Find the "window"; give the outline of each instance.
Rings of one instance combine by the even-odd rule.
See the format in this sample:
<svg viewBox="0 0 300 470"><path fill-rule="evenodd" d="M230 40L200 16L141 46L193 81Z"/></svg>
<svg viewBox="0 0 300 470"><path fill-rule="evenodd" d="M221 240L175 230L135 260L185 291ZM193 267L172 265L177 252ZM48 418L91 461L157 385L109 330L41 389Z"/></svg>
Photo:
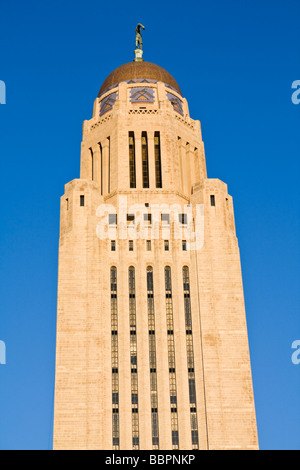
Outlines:
<svg viewBox="0 0 300 470"><path fill-rule="evenodd" d="M148 147L147 134L146 132L142 132L142 168L143 184L143 188L149 188L149 177L148 158Z"/></svg>
<svg viewBox="0 0 300 470"><path fill-rule="evenodd" d="M197 446L198 449L198 432L197 430L193 430L192 433L192 444L193 446Z"/></svg>
<svg viewBox="0 0 300 470"><path fill-rule="evenodd" d="M187 251L187 244L186 240L183 240L182 243L182 249L183 251Z"/></svg>
<svg viewBox="0 0 300 470"><path fill-rule="evenodd" d="M139 447L139 438L137 437L133 437L132 442L133 447L134 449L138 449Z"/></svg>
<svg viewBox="0 0 300 470"><path fill-rule="evenodd" d="M112 403L116 405L120 404L119 403L119 394L114 392L112 394Z"/></svg>
<svg viewBox="0 0 300 470"><path fill-rule="evenodd" d="M176 431L172 431L172 442L173 448L177 448L179 444L178 431L177 429Z"/></svg>
<svg viewBox="0 0 300 470"><path fill-rule="evenodd" d="M147 222L149 223L147 224L151 224L152 220L152 215L150 214L144 214L144 221Z"/></svg>
<svg viewBox="0 0 300 470"><path fill-rule="evenodd" d="M215 206L216 205L215 202L215 195L212 195L210 196L211 206Z"/></svg>
<svg viewBox="0 0 300 470"><path fill-rule="evenodd" d="M101 195L103 195L103 159L102 146L100 142L99 141L99 145L100 157L100 163L101 179L100 183L101 189Z"/></svg>
<svg viewBox="0 0 300 470"><path fill-rule="evenodd" d="M132 396L132 404L136 404L137 406L138 402L138 395L137 393L133 393Z"/></svg>
<svg viewBox="0 0 300 470"><path fill-rule="evenodd" d="M136 174L135 155L135 145L134 132L129 132L129 163L130 183L130 188L136 188Z"/></svg>
<svg viewBox="0 0 300 470"><path fill-rule="evenodd" d="M80 195L80 205L82 208L85 204L85 199L84 195Z"/></svg>
<svg viewBox="0 0 300 470"><path fill-rule="evenodd" d="M91 160L91 167L92 173L91 175L93 181L94 179L94 157L92 148L90 148Z"/></svg>
<svg viewBox="0 0 300 470"><path fill-rule="evenodd" d="M135 215L133 214L127 214L127 222L133 222L134 224L135 220Z"/></svg>
<svg viewBox="0 0 300 470"><path fill-rule="evenodd" d="M186 225L187 223L187 214L179 214L179 222L182 224Z"/></svg>
<svg viewBox="0 0 300 470"><path fill-rule="evenodd" d="M129 240L129 251L133 251L134 247L133 246L133 240Z"/></svg>
<svg viewBox="0 0 300 470"><path fill-rule="evenodd" d="M160 132L155 132L154 140L155 152L155 166L156 184L156 188L162 188L162 181L161 162L161 151L160 136Z"/></svg>
<svg viewBox="0 0 300 470"><path fill-rule="evenodd" d="M189 388L190 402L195 403L196 401L196 395L195 384L195 380L193 379L189 379Z"/></svg>
<svg viewBox="0 0 300 470"><path fill-rule="evenodd" d="M117 214L109 214L109 225L116 225L117 223Z"/></svg>
<svg viewBox="0 0 300 470"><path fill-rule="evenodd" d="M161 214L161 219L163 223L170 224L170 214Z"/></svg>
<svg viewBox="0 0 300 470"><path fill-rule="evenodd" d="M111 251L116 251L116 241L115 240L111 240Z"/></svg>
<svg viewBox="0 0 300 470"><path fill-rule="evenodd" d="M169 251L169 240L165 240L164 243L164 249L165 251Z"/></svg>
<svg viewBox="0 0 300 470"><path fill-rule="evenodd" d="M158 435L159 431L158 420L158 413L152 411L152 441L153 449L159 449L159 439Z"/></svg>
<svg viewBox="0 0 300 470"><path fill-rule="evenodd" d="M146 243L146 247L147 251L151 251L151 240L147 240Z"/></svg>

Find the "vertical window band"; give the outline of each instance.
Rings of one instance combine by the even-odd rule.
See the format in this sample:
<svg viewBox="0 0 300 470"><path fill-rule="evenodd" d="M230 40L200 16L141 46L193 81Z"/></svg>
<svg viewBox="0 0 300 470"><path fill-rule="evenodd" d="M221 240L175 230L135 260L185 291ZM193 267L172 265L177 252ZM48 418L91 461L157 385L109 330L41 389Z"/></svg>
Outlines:
<svg viewBox="0 0 300 470"><path fill-rule="evenodd" d="M129 269L129 312L130 334L130 350L131 372L131 385L132 405L131 403L132 411L132 450L139 450L139 422L138 399L138 391L137 356L137 341L136 318L136 298L135 275L135 268L131 266Z"/></svg>
<svg viewBox="0 0 300 470"><path fill-rule="evenodd" d="M135 145L134 132L129 132L129 168L130 184L130 188L136 188L136 173L135 154Z"/></svg>
<svg viewBox="0 0 300 470"><path fill-rule="evenodd" d="M103 157L102 146L100 142L99 141L99 145L100 157L100 166L101 176L100 183L101 191L101 195L103 195Z"/></svg>
<svg viewBox="0 0 300 470"><path fill-rule="evenodd" d="M111 144L110 137L108 137L108 193L110 193L111 189Z"/></svg>
<svg viewBox="0 0 300 470"><path fill-rule="evenodd" d="M155 132L154 137L154 141L155 161L155 166L156 184L156 188L162 188L162 182L161 161L161 149L160 136L160 132Z"/></svg>
<svg viewBox="0 0 300 470"><path fill-rule="evenodd" d="M93 182L94 179L94 155L93 150L94 149L90 148L91 162L91 178Z"/></svg>
<svg viewBox="0 0 300 470"><path fill-rule="evenodd" d="M110 272L111 294L111 350L112 372L112 432L113 450L119 450L120 446L119 425L119 385L118 362L118 315L117 292L117 267L112 267Z"/></svg>
<svg viewBox="0 0 300 470"><path fill-rule="evenodd" d="M197 408L196 397L195 373L194 368L194 351L193 347L192 324L191 306L190 295L190 285L189 270L188 266L183 266L183 280L184 302L186 337L187 358L188 378L189 391L190 411L191 428L192 446L193 449L199 449L198 430Z"/></svg>
<svg viewBox="0 0 300 470"><path fill-rule="evenodd" d="M172 289L171 269L168 265L165 269L165 286L166 308L167 331L168 349L169 380L170 395L171 417L172 446L172 449L179 449L179 436L178 425L177 402L176 368L175 359L174 325L173 314Z"/></svg>
<svg viewBox="0 0 300 470"><path fill-rule="evenodd" d="M147 294L148 316L149 344L149 354L150 376L150 390L152 426L152 447L155 451L159 449L159 437L158 414L158 401L157 378L156 351L155 321L154 296L153 273L153 268L148 266L147 271Z"/></svg>
<svg viewBox="0 0 300 470"><path fill-rule="evenodd" d="M143 188L149 188L149 174L148 153L148 147L147 132L142 132L142 141L141 139L142 145L142 170L143 184Z"/></svg>

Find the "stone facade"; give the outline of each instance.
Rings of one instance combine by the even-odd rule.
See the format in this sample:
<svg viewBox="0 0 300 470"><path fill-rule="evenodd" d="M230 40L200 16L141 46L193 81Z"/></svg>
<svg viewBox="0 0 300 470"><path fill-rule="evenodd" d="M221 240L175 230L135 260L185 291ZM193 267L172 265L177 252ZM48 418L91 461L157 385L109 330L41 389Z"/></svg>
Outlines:
<svg viewBox="0 0 300 470"><path fill-rule="evenodd" d="M119 81L95 100L92 120L84 121L80 178L67 184L61 202L61 224L60 228L54 440L54 449L162 449L257 449L258 445L239 249L235 231L233 204L226 185L218 179L208 179L200 123L190 118L187 102L175 88L152 77L150 69L146 84L141 79ZM186 220L176 218L187 211L195 222L197 216L196 207L201 207L203 224L199 249L184 249L183 236L175 238L177 228L184 230ZM149 234L135 238L132 214L138 227L137 206L153 218L142 215L140 226ZM154 218L155 205L160 205L164 214L171 207L176 208L170 219ZM99 222L115 212L118 218L101 232ZM129 270L134 267L134 292L129 290ZM167 289L167 271L170 267L171 291ZM116 282L111 281L112 268L116 273ZM156 223L156 236L151 232ZM122 209L125 200L129 209Z"/></svg>

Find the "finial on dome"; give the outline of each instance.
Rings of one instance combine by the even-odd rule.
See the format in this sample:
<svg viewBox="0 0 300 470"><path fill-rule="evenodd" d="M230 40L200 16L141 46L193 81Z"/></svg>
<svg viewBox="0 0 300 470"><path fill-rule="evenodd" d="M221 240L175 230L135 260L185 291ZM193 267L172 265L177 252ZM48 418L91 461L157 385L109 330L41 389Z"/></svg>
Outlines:
<svg viewBox="0 0 300 470"><path fill-rule="evenodd" d="M139 22L135 29L136 37L136 42L135 57L134 61L143 61L143 57L142 59L143 53L143 44L141 32L142 29L145 30L145 27L140 23Z"/></svg>

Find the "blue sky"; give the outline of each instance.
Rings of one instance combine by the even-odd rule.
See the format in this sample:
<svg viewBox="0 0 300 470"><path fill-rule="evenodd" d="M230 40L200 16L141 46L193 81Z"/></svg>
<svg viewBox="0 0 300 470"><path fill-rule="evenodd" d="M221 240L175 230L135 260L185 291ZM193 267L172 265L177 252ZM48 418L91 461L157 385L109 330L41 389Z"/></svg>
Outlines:
<svg viewBox="0 0 300 470"><path fill-rule="evenodd" d="M1 47L0 78L7 86L7 105L0 105L0 181L1 185L0 278L0 340L5 341L7 349L7 365L0 365L0 449L49 449L52 444L53 396L54 382L57 272L59 217L59 199L67 182L79 176L80 148L82 121L91 117L93 102L104 79L114 68L133 59L134 31L137 22L144 23L144 59L165 67L176 79L189 103L191 117L201 120L209 176L226 182L234 199L237 233L240 244L260 447L264 449L300 449L300 365L291 364L292 342L300 339L300 257L299 242L300 228L299 207L300 107L291 103L292 82L300 79L300 57L299 0L236 0L196 1L106 2L91 0L14 1L0 0L0 35Z"/></svg>

